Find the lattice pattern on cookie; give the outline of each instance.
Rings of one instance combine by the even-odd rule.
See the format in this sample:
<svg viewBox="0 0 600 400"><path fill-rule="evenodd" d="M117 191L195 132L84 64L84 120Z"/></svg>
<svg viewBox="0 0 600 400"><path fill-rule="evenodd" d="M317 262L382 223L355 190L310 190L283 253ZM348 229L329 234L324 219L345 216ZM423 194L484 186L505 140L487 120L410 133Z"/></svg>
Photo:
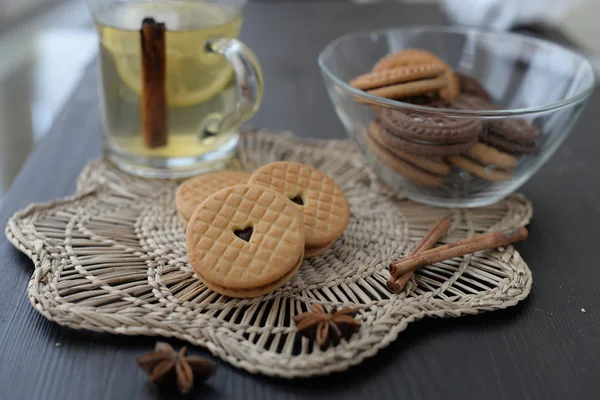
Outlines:
<svg viewBox="0 0 600 400"><path fill-rule="evenodd" d="M178 189L176 203L178 210L186 219L189 219L198 205L211 195L222 189L232 186L247 183L250 174L239 172L221 172L217 173L204 175L189 179L182 183Z"/></svg>
<svg viewBox="0 0 600 400"><path fill-rule="evenodd" d="M221 191L210 197L194 214L188 225L186 239L190 261L199 275L211 282L224 287L235 289L255 288L266 285L279 279L296 266L302 254L304 246L302 216L290 201L272 190L258 186L238 185ZM234 231L244 229L250 226L254 229L249 242L236 236Z"/></svg>
<svg viewBox="0 0 600 400"><path fill-rule="evenodd" d="M333 180L319 171L306 165L295 163L274 163L261 168L252 176L250 183L271 188L290 198L301 196L303 201L303 206L298 206L304 213L305 234L307 245L324 245L339 237L348 224L349 218L349 208L346 197L343 192Z"/></svg>

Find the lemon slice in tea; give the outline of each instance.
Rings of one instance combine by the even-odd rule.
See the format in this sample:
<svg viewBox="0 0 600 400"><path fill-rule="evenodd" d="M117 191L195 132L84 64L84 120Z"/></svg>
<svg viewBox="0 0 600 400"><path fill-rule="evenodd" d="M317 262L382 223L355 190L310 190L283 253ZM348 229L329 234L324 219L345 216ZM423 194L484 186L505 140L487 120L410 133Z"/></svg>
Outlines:
<svg viewBox="0 0 600 400"><path fill-rule="evenodd" d="M102 45L106 48L115 61L118 75L127 87L139 95L141 91L141 49L139 29L144 18L151 17L160 22L164 22L166 26L166 94L168 106L179 107L191 106L207 101L223 90L232 79L232 70L226 59L222 55L206 52L205 47L207 40L222 37L237 37L241 24L241 16L229 9L212 4L184 3L175 2L170 4L134 4L120 12L118 28L104 27L101 32Z"/></svg>

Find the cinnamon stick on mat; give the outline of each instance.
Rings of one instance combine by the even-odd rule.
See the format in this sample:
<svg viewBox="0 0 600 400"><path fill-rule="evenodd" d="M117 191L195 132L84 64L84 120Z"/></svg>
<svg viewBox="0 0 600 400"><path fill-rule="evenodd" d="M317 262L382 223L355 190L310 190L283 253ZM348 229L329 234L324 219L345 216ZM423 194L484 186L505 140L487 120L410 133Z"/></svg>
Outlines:
<svg viewBox="0 0 600 400"><path fill-rule="evenodd" d="M417 244L411 253L410 256L426 251L434 247L439 240L447 233L452 221L449 217L443 217L434 224L427 233ZM413 275L413 270L396 278L392 276L387 282L387 288L393 293L400 293Z"/></svg>
<svg viewBox="0 0 600 400"><path fill-rule="evenodd" d="M450 244L442 246L420 253L410 256L404 259L390 264L388 268L390 273L394 277L398 277L404 274L415 270L420 267L472 253L479 251L506 246L512 243L527 239L528 232L526 228L520 228L494 232L487 234L476 236Z"/></svg>
<svg viewBox="0 0 600 400"><path fill-rule="evenodd" d="M152 18L145 18L142 23L142 28L140 32L141 40L142 66L141 109L141 119L142 133L145 146L151 149L167 145L167 120L165 78L166 65L165 36L166 29L164 23L158 23Z"/></svg>

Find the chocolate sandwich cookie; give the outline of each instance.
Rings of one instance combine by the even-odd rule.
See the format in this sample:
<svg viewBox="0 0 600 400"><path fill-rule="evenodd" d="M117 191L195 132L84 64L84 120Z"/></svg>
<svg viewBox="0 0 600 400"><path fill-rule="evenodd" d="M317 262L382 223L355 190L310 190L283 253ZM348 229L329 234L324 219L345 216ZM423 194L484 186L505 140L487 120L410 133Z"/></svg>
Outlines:
<svg viewBox="0 0 600 400"><path fill-rule="evenodd" d="M440 186L443 182L444 178L450 171L450 167L440 159L436 158L416 157L412 155L405 158L398 157L399 151L394 151L382 141L379 135L380 126L377 122L373 122L363 135L363 139L368 146L372 154L382 163L387 166L406 179L417 184L429 187L433 187Z"/></svg>
<svg viewBox="0 0 600 400"><path fill-rule="evenodd" d="M490 121L481 136L481 140L502 150L512 153L519 154L532 153L536 151L538 147L539 132L537 128L530 124L526 121L521 119L499 119Z"/></svg>
<svg viewBox="0 0 600 400"><path fill-rule="evenodd" d="M476 139L481 132L482 128L482 124L480 120L471 118L456 118L434 113L426 113L410 110L400 110L388 108L384 108L380 114L380 120L382 125L392 133L404 139L428 143L443 144L457 144L470 142Z"/></svg>
<svg viewBox="0 0 600 400"><path fill-rule="evenodd" d="M378 122L373 122L367 129L367 133L373 141L377 143L382 148L386 149L396 157L420 169L442 177L447 175L451 172L451 168L448 164L444 162L443 158L438 156L424 156L408 153L399 148L387 146L381 135L382 128L377 126Z"/></svg>
<svg viewBox="0 0 600 400"><path fill-rule="evenodd" d="M371 125L370 129L377 130L385 146L401 150L408 153L425 156L437 156L456 155L461 154L470 148L478 139L476 136L467 142L461 143L445 143L441 144L430 141L409 140L395 134L381 125L379 122L374 121Z"/></svg>
<svg viewBox="0 0 600 400"><path fill-rule="evenodd" d="M456 103L458 108L464 110L477 110L475 111L484 110L498 110L500 106L498 106L490 100L484 98L473 94L463 93L459 98Z"/></svg>
<svg viewBox="0 0 600 400"><path fill-rule="evenodd" d="M539 132L537 128L525 120L513 118L506 118L502 119L489 119L481 134L481 140L486 143L505 151L512 153L519 154L532 153L536 151L539 146ZM460 102L473 110L496 110L500 108L493 103L483 98L465 94L460 97Z"/></svg>
<svg viewBox="0 0 600 400"><path fill-rule="evenodd" d="M303 216L296 206L284 196L268 188L249 185L236 185L221 190L210 196L197 207L190 219L186 233L186 244L189 260L197 275L206 286L221 294L236 298L255 297L266 294L280 287L293 277L302 263L305 245Z"/></svg>
<svg viewBox="0 0 600 400"><path fill-rule="evenodd" d="M378 135L386 146L409 153L427 156L440 156L461 154L477 142L483 126L481 120L470 118L457 118L433 112L423 112L411 110L402 110L385 108L379 111L380 127L377 123L371 127ZM443 108L458 109L461 105L454 101L437 100L421 96L410 99L416 104Z"/></svg>
<svg viewBox="0 0 600 400"><path fill-rule="evenodd" d="M459 82L460 89L461 95L471 95L475 97L483 99L487 101L491 101L491 97L485 88L480 84L478 80L472 77L460 72L455 72Z"/></svg>

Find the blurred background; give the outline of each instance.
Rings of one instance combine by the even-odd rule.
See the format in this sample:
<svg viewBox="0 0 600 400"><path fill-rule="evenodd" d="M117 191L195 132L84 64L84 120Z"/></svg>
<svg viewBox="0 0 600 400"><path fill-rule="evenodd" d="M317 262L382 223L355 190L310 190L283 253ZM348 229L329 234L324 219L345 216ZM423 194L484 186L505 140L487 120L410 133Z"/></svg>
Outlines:
<svg viewBox="0 0 600 400"><path fill-rule="evenodd" d="M76 85L87 65L95 59L97 48L93 22L84 0L0 0L0 204L4 194L37 142L48 132ZM600 66L600 25L596 22L600 12L600 1L594 0L352 0L294 0L299 1L344 1L368 5L382 1L399 1L407 3L430 3L443 9L449 23L486 26L496 29L524 31L534 33L542 30L546 36L578 48Z"/></svg>

